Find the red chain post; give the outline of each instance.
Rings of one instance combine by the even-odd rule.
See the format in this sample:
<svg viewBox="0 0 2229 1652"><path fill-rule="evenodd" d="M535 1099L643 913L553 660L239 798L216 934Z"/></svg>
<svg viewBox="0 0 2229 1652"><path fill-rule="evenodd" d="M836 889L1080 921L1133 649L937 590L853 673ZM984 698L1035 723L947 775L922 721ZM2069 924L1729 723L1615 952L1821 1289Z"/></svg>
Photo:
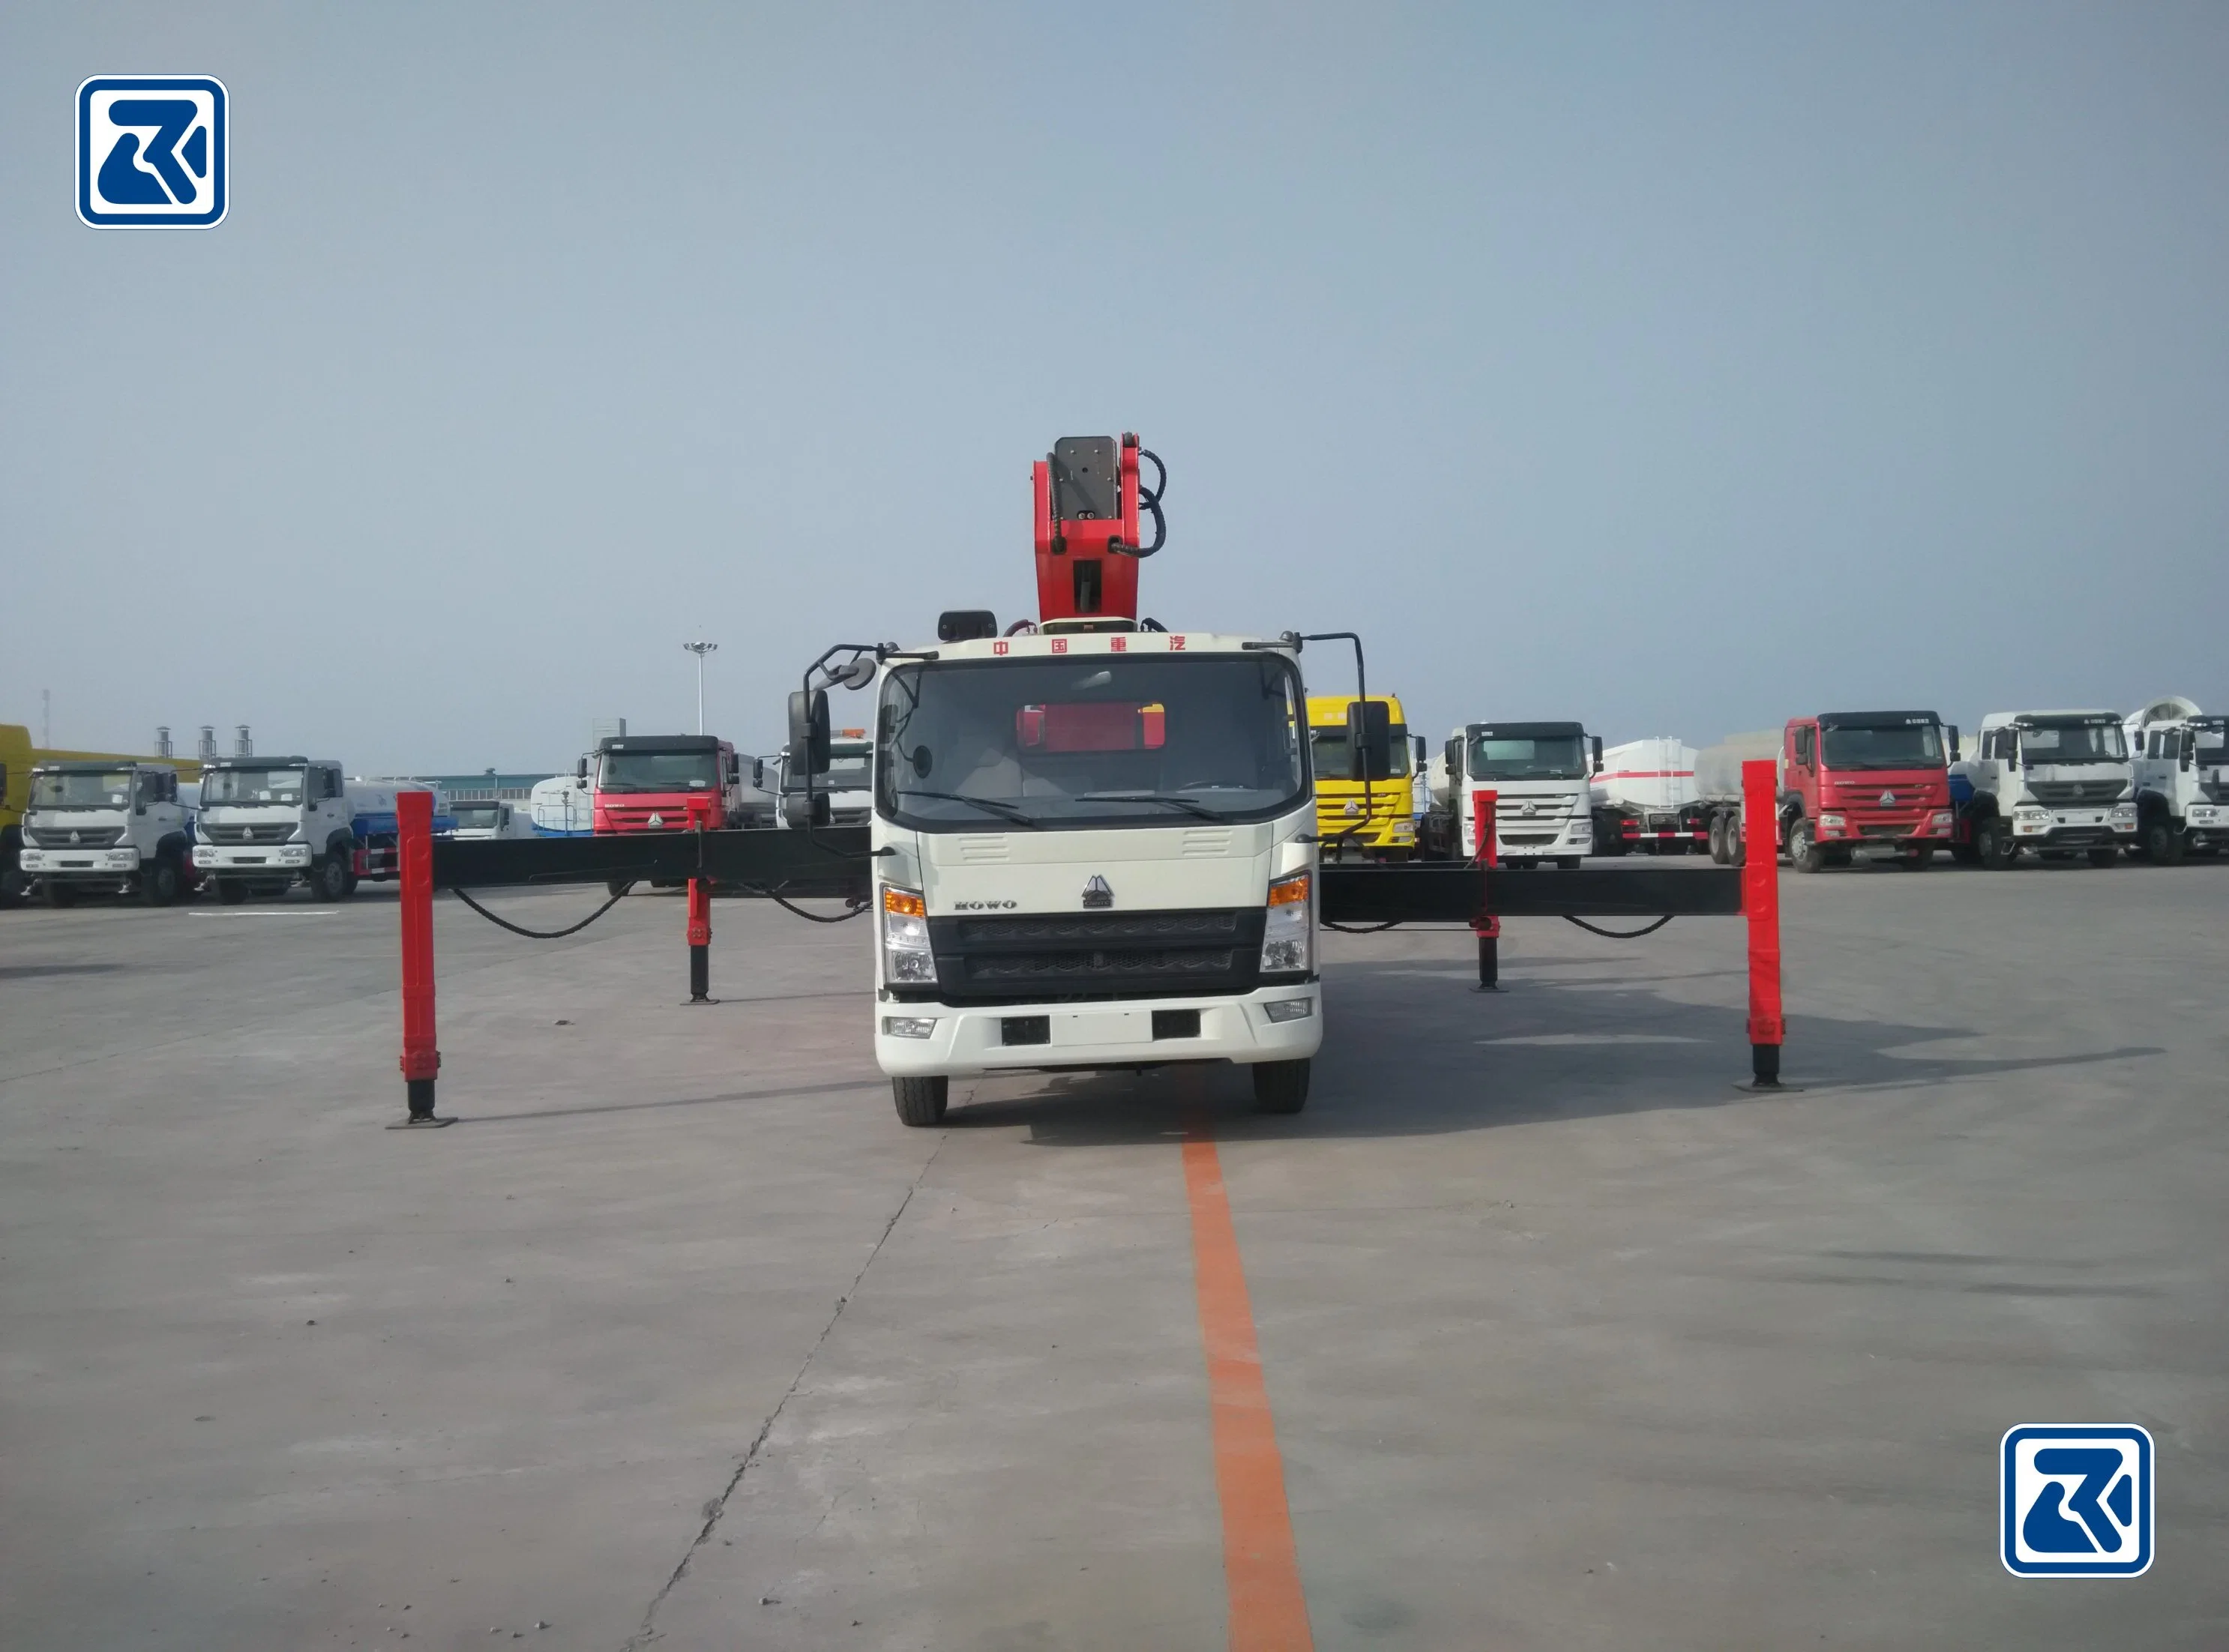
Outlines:
<svg viewBox="0 0 2229 1652"><path fill-rule="evenodd" d="M415 789L398 791L395 802L398 827L403 1038L400 1066L407 1084L408 1125L439 1125L453 1121L434 1117L435 1083L441 1063L436 1041L434 964L433 927L432 792Z"/></svg>
<svg viewBox="0 0 2229 1652"><path fill-rule="evenodd" d="M1481 881L1487 893L1473 926L1479 941L1479 991L1498 991L1498 941L1500 932L1500 919L1487 907L1491 899L1491 873L1498 865L1496 809L1499 791L1494 789L1474 789L1472 793L1473 810L1477 832L1475 862L1489 874Z"/></svg>
<svg viewBox="0 0 2229 1652"><path fill-rule="evenodd" d="M1748 921L1749 1007L1747 1027L1751 1047L1754 1088L1780 1088L1780 1060L1785 1029L1782 996L1782 951L1778 900L1776 771L1772 759L1743 763L1743 908Z"/></svg>

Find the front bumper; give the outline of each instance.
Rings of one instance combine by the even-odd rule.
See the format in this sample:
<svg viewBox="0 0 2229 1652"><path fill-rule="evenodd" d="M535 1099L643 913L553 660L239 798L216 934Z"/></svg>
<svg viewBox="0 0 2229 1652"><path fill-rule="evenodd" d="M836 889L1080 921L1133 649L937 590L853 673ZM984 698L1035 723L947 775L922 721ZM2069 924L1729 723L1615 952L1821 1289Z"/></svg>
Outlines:
<svg viewBox="0 0 2229 1652"><path fill-rule="evenodd" d="M1585 855L1592 851L1593 823L1590 816L1529 820L1520 816L1496 816L1496 855L1502 862Z"/></svg>
<svg viewBox="0 0 2229 1652"><path fill-rule="evenodd" d="M2042 810L2026 809L2016 810L2012 817L2014 842L2032 846L2072 847L2134 843L2137 835L2137 823L2134 809L2079 808Z"/></svg>
<svg viewBox="0 0 2229 1652"><path fill-rule="evenodd" d="M1840 828L1830 828L1822 818L1816 826L1817 841L1821 843L1850 846L1878 845L1886 847L1945 845L1951 840L1952 826L1947 822L1940 826L1932 823L1936 810L1919 816L1884 816L1857 811L1832 811L1843 814L1845 823Z"/></svg>
<svg viewBox="0 0 2229 1652"><path fill-rule="evenodd" d="M305 843L243 846L203 844L195 846L192 861L198 870L221 874L235 871L266 875L274 871L305 871L311 864L311 849Z"/></svg>
<svg viewBox="0 0 2229 1652"><path fill-rule="evenodd" d="M980 1076L987 1073L1062 1067L1134 1067L1172 1061L1226 1060L1243 1064L1307 1059L1316 1053L1322 1039L1321 985L1313 982L1262 987L1243 996L1120 1000L1083 1002L961 1006L878 1001L875 1006L875 1051L878 1066L889 1076ZM1049 1021L1050 1041L1017 1046L1003 1042L1006 1018L1043 1016ZM1155 1011L1198 1012L1198 1036L1153 1038ZM883 1031L884 1017L935 1021L928 1037L897 1037ZM1294 999L1309 1002L1309 1013L1299 1020L1271 1022L1264 1005Z"/></svg>
<svg viewBox="0 0 2229 1652"><path fill-rule="evenodd" d="M139 849L127 846L106 849L46 849L25 848L18 851L19 869L28 875L105 878L138 871L141 859Z"/></svg>

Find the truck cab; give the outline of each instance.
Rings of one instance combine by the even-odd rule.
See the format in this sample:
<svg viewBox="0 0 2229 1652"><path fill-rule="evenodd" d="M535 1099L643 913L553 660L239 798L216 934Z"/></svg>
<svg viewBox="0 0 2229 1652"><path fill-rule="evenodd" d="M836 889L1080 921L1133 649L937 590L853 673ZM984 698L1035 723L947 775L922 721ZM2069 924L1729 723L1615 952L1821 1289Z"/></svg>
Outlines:
<svg viewBox="0 0 2229 1652"><path fill-rule="evenodd" d="M32 767L18 861L32 890L49 906L65 906L86 893L136 893L149 905L170 905L192 882L188 814L179 797L177 772L168 765L93 761L48 761Z"/></svg>
<svg viewBox="0 0 2229 1652"><path fill-rule="evenodd" d="M1310 696L1307 707L1319 830L1326 853L1337 859L1351 855L1382 861L1407 860L1416 848L1416 827L1412 748L1401 702L1396 695L1370 696L1370 704L1384 708L1388 735L1382 772L1374 765L1366 780L1359 772L1349 740L1349 708L1359 703L1354 695Z"/></svg>
<svg viewBox="0 0 2229 1652"><path fill-rule="evenodd" d="M581 777L593 779L593 816L594 835L726 829L739 823L742 787L737 754L730 743L709 735L622 736L602 740L593 760L582 759Z"/></svg>
<svg viewBox="0 0 2229 1652"><path fill-rule="evenodd" d="M192 861L226 904L284 894L297 881L306 883L316 899L331 901L350 898L363 880L392 880L399 871L395 797L399 790L420 789L405 783L350 781L335 759L251 756L222 759L208 765L202 772ZM446 831L454 824L437 792L434 828Z"/></svg>
<svg viewBox="0 0 2229 1652"><path fill-rule="evenodd" d="M526 838L537 836L529 805L503 798L453 802L450 811L456 823L449 836L464 841Z"/></svg>
<svg viewBox="0 0 2229 1652"><path fill-rule="evenodd" d="M1947 764L1952 743L1936 713L1916 710L1832 712L1790 720L1785 726L1779 765L1779 833L1792 865L1806 872L1848 862L1857 852L1886 851L1916 868L1929 865L1937 848L1950 846L1954 825Z"/></svg>
<svg viewBox="0 0 2229 1652"><path fill-rule="evenodd" d="M1434 854L1445 858L1474 859L1481 850L1475 797L1481 791L1494 791L1494 857L1500 865L1526 869L1547 862L1574 869L1591 848L1595 829L1590 796L1590 780L1600 765L1601 743L1575 721L1473 723L1453 730L1431 773L1432 810L1425 829Z"/></svg>
<svg viewBox="0 0 2229 1652"><path fill-rule="evenodd" d="M1951 765L1950 781L1956 825L1953 854L1992 868L2012 868L2024 851L2053 858L2084 853L2094 866L2110 866L2137 838L2138 810L2128 747L2119 713L2100 710L2041 710L1989 713L1977 733L1977 756Z"/></svg>
<svg viewBox="0 0 2229 1652"><path fill-rule="evenodd" d="M1072 630L1053 622L1028 636L971 635L934 649L886 653L873 678L877 703L870 838L876 875L874 1049L905 1124L928 1126L942 1118L950 1079L1002 1072L1129 1069L1216 1060L1248 1066L1260 1105L1287 1113L1302 1106L1322 1028L1315 945L1316 801L1311 788L1307 713L1294 642L1152 630L1102 618ZM819 741L793 698L792 768L803 774Z"/></svg>
<svg viewBox="0 0 2229 1652"><path fill-rule="evenodd" d="M2138 720L2130 736L2133 778L2138 817L2136 851L2155 864L2173 864L2188 853L2213 855L2229 838L2229 717L2203 714L2194 704L2183 701L2170 719Z"/></svg>

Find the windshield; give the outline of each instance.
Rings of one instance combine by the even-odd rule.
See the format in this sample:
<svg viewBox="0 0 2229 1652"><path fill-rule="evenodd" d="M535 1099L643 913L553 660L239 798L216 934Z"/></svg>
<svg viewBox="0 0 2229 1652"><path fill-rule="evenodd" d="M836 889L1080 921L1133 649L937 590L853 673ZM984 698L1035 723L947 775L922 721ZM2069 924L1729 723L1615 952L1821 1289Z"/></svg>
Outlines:
<svg viewBox="0 0 2229 1652"><path fill-rule="evenodd" d="M1583 778L1589 772L1583 735L1572 733L1528 737L1480 736L1470 740L1468 766L1472 779L1514 778L1564 779Z"/></svg>
<svg viewBox="0 0 2229 1652"><path fill-rule="evenodd" d="M1829 725L1821 727L1821 750L1824 765L1829 770L1905 770L1942 766L1944 754L1938 725L1921 723L1878 727Z"/></svg>
<svg viewBox="0 0 2229 1652"><path fill-rule="evenodd" d="M599 791L615 793L669 793L714 790L717 781L717 754L710 749L679 751L610 751L601 755L598 783Z"/></svg>
<svg viewBox="0 0 2229 1652"><path fill-rule="evenodd" d="M817 793L868 791L872 784L872 746L863 743L851 744L838 742L832 743L830 768L813 778L812 789ZM784 790L801 793L806 790L806 778L801 769L784 772Z"/></svg>
<svg viewBox="0 0 2229 1652"><path fill-rule="evenodd" d="M1296 671L1284 657L1269 654L1178 657L1110 655L909 665L890 672L883 694L877 808L885 814L930 829L1155 824L1192 817L1235 821L1269 818L1305 801L1308 778L1301 740L1305 720Z"/></svg>
<svg viewBox="0 0 2229 1652"><path fill-rule="evenodd" d="M125 806L129 801L133 774L128 770L97 772L52 772L33 775L30 804L32 808L114 808Z"/></svg>
<svg viewBox="0 0 2229 1652"><path fill-rule="evenodd" d="M460 828L493 828L500 823L500 804L497 803L466 803L453 805L451 811Z"/></svg>
<svg viewBox="0 0 2229 1652"><path fill-rule="evenodd" d="M1308 731L1314 774L1319 781L1358 781L1361 777L1354 771L1344 723L1335 727L1312 727ZM1403 778L1410 776L1410 746L1405 725L1395 722L1390 726L1391 746L1389 767L1373 772L1371 779Z"/></svg>
<svg viewBox="0 0 2229 1652"><path fill-rule="evenodd" d="M2019 746L2022 761L2031 764L2093 764L2124 761L2127 753L2123 731L2117 722L2040 721L2020 727Z"/></svg>
<svg viewBox="0 0 2229 1652"><path fill-rule="evenodd" d="M303 801L306 770L299 768L215 768L204 771L201 801L204 804L299 804Z"/></svg>

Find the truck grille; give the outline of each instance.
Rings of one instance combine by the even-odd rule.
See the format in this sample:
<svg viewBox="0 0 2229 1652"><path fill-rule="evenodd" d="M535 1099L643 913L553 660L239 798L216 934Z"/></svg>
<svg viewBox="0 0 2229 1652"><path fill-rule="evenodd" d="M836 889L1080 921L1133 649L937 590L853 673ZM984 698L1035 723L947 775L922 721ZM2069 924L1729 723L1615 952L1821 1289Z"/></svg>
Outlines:
<svg viewBox="0 0 2229 1652"><path fill-rule="evenodd" d="M25 830L25 836L34 847L43 848L104 848L114 846L125 836L121 826L99 829L65 829L46 828Z"/></svg>
<svg viewBox="0 0 2229 1652"><path fill-rule="evenodd" d="M934 996L947 1003L1063 1001L1244 992L1256 986L1264 909L1243 908L1154 912L1041 914L974 918L933 918L929 925L939 985Z"/></svg>
<svg viewBox="0 0 2229 1652"><path fill-rule="evenodd" d="M2064 781L2031 781L2027 788L2039 804L2054 808L2072 805L2109 804L2117 799L2126 788L2126 782L2117 778Z"/></svg>
<svg viewBox="0 0 2229 1652"><path fill-rule="evenodd" d="M198 834L205 841L215 845L275 844L284 842L292 836L296 829L295 823L289 822L213 824L202 823L197 826Z"/></svg>

